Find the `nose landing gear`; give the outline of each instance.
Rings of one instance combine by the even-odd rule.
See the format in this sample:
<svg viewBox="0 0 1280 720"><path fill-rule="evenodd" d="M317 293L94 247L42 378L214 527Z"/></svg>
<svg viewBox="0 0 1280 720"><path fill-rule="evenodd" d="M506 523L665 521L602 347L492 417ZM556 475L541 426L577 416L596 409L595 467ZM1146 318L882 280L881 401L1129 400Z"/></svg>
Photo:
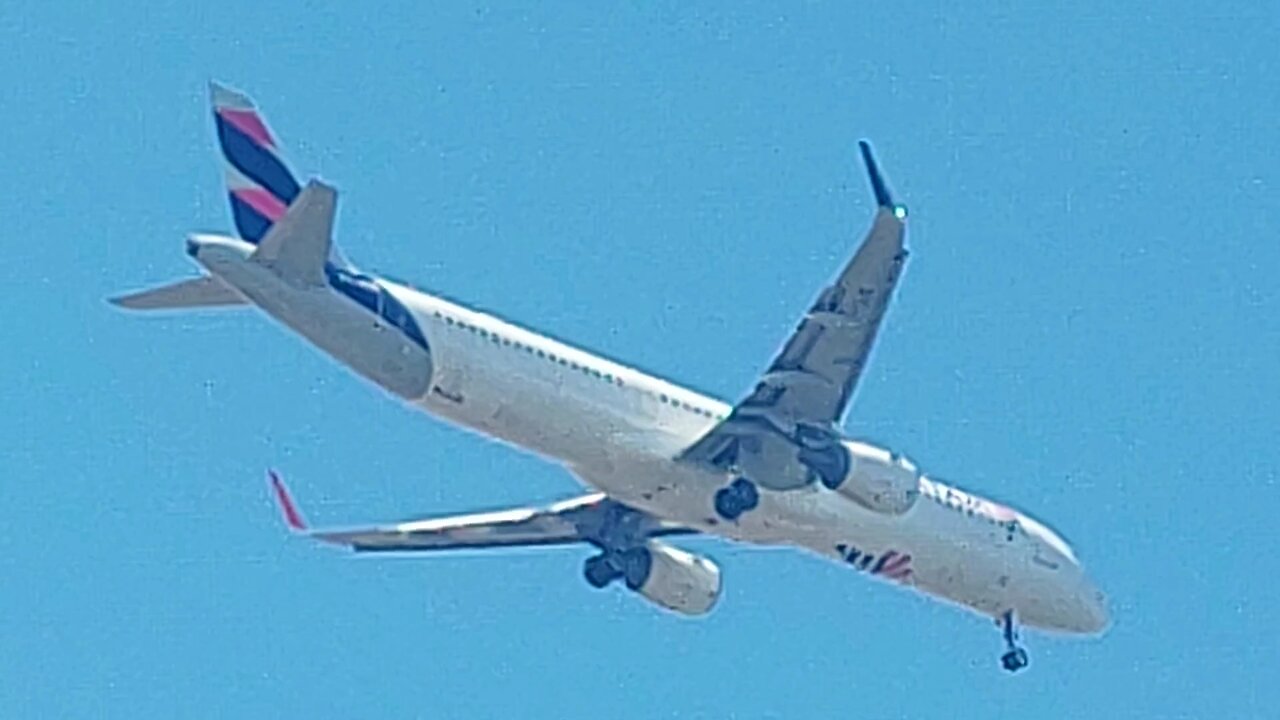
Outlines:
<svg viewBox="0 0 1280 720"><path fill-rule="evenodd" d="M1009 672L1016 672L1026 667L1029 663L1028 655L1025 649L1017 645L1014 624L1013 610L1004 612L1000 620L1007 651L1001 657L1002 667Z"/></svg>

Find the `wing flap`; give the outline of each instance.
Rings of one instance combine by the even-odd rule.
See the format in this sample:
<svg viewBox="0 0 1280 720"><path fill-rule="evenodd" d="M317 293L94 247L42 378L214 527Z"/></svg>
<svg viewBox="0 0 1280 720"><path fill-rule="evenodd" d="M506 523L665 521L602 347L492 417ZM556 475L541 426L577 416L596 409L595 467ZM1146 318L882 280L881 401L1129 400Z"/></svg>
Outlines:
<svg viewBox="0 0 1280 720"><path fill-rule="evenodd" d="M882 208L877 213L873 224L858 251L834 283L825 288L772 363L754 392L742 403L743 407L768 406L785 416L800 421L823 424L837 423L842 419L864 369L907 256L904 244L905 226L892 209Z"/></svg>
<svg viewBox="0 0 1280 720"><path fill-rule="evenodd" d="M326 542L349 546L356 551L414 551L467 549L541 545L573 544L584 541L580 528L569 517L542 509L522 508L514 510L432 518L401 523L358 528L311 531L310 536ZM588 496L583 499L598 500L599 496Z"/></svg>
<svg viewBox="0 0 1280 720"><path fill-rule="evenodd" d="M277 473L270 471L269 477L273 493L286 524L293 532L327 543L345 546L357 551L428 551L546 545L568 545L587 541L601 522L602 513L614 502L601 493L589 494L544 506L428 518L360 527L312 529L307 525L296 503Z"/></svg>

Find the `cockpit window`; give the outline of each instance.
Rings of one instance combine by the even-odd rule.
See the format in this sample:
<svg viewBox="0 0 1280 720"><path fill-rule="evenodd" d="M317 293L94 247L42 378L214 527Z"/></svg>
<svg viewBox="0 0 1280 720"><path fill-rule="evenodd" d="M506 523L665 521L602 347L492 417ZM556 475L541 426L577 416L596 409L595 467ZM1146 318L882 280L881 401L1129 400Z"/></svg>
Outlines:
<svg viewBox="0 0 1280 720"><path fill-rule="evenodd" d="M897 465L902 468L913 474L918 474L919 472L917 465L907 457L894 453L893 458Z"/></svg>
<svg viewBox="0 0 1280 720"><path fill-rule="evenodd" d="M972 495L935 479L921 477L919 482L922 495L944 506L1007 528L1011 540L1016 534L1042 542L1072 562L1078 562L1070 546L1056 533L1037 521L1003 505Z"/></svg>
<svg viewBox="0 0 1280 720"><path fill-rule="evenodd" d="M1065 540L1047 527L1035 520L1024 515L1019 515L1018 520L1019 527L1023 529L1030 537L1042 541L1060 554L1074 563L1078 561L1074 553Z"/></svg>

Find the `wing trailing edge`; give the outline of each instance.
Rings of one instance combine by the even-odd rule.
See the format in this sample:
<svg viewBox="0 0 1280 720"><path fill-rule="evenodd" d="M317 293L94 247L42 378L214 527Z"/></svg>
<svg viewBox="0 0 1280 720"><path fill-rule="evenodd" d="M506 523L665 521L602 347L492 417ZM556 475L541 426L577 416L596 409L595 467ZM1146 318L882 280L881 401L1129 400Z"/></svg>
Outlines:
<svg viewBox="0 0 1280 720"><path fill-rule="evenodd" d="M602 493L585 494L543 506L514 508L364 526L314 529L308 524L278 473L272 470L267 473L271 490L285 524L292 533L327 543L347 547L358 552L413 552L586 544L598 544L607 524L620 513L635 513L639 519L635 529L645 538L695 534L692 530L668 523L620 505Z"/></svg>

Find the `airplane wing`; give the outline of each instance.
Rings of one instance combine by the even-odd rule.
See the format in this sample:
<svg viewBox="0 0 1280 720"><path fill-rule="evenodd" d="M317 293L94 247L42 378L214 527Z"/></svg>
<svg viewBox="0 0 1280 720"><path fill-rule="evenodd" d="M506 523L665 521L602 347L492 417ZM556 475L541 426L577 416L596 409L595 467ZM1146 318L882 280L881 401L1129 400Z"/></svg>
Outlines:
<svg viewBox="0 0 1280 720"><path fill-rule="evenodd" d="M641 525L634 529L646 537L691 534L695 531L659 520L622 506L601 493L589 494L544 506L413 520L396 523L337 529L310 529L278 474L273 471L269 475L271 485L287 525L296 533L328 543L346 546L358 552L409 552L596 543L611 519L610 512L629 516Z"/></svg>
<svg viewBox="0 0 1280 720"><path fill-rule="evenodd" d="M856 253L831 284L823 289L752 391L726 418L682 454L682 458L727 466L736 460L746 439L753 438L752 446L760 446L761 435L775 435L772 445L802 443L806 433L831 436L843 418L861 376L907 256L904 244L906 208L895 204L868 145L864 140L859 145L878 206L871 228Z"/></svg>

